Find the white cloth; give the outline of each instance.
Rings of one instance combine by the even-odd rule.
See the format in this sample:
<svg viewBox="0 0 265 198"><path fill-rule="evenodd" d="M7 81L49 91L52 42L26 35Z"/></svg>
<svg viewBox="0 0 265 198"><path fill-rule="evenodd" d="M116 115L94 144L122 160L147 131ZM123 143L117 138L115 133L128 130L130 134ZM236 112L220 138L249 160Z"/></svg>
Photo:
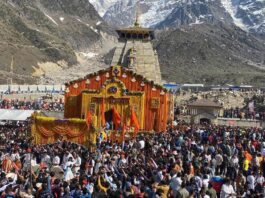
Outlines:
<svg viewBox="0 0 265 198"><path fill-rule="evenodd" d="M66 164L71 156L73 158L72 154L70 152L67 156L66 153L63 157L63 163Z"/></svg>
<svg viewBox="0 0 265 198"><path fill-rule="evenodd" d="M139 142L140 146L140 150L141 149L145 148L145 141L144 140L140 140Z"/></svg>
<svg viewBox="0 0 265 198"><path fill-rule="evenodd" d="M59 165L60 164L60 160L59 156L55 156L53 159L53 165Z"/></svg>
<svg viewBox="0 0 265 198"><path fill-rule="evenodd" d="M19 153L12 153L10 157L12 161L15 161L20 159L20 157Z"/></svg>
<svg viewBox="0 0 265 198"><path fill-rule="evenodd" d="M231 194L236 194L232 185L223 184L221 189L220 198L236 198L236 196L231 196Z"/></svg>
<svg viewBox="0 0 265 198"><path fill-rule="evenodd" d="M255 188L255 177L252 175L250 175L248 176L247 177L248 189L254 190Z"/></svg>
<svg viewBox="0 0 265 198"><path fill-rule="evenodd" d="M65 176L64 180L67 181L69 181L74 178L74 176L72 170L73 162L68 162L64 165L66 166Z"/></svg>
<svg viewBox="0 0 265 198"><path fill-rule="evenodd" d="M82 161L80 157L78 155L74 162L74 166L73 170L74 174L78 173L78 172L80 169L81 163Z"/></svg>
<svg viewBox="0 0 265 198"><path fill-rule="evenodd" d="M51 163L51 159L49 155L44 156L41 160L41 162L43 162L47 164L50 164Z"/></svg>
<svg viewBox="0 0 265 198"><path fill-rule="evenodd" d="M265 181L263 176L258 176L256 180L257 183L263 185L263 184Z"/></svg>

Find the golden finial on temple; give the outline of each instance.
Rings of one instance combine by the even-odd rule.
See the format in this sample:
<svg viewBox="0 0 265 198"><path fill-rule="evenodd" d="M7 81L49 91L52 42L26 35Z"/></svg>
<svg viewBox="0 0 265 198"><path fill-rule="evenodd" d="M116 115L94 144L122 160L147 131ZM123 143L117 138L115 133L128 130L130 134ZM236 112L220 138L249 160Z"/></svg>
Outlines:
<svg viewBox="0 0 265 198"><path fill-rule="evenodd" d="M134 26L136 27L140 27L140 11L138 5L136 8L136 14Z"/></svg>

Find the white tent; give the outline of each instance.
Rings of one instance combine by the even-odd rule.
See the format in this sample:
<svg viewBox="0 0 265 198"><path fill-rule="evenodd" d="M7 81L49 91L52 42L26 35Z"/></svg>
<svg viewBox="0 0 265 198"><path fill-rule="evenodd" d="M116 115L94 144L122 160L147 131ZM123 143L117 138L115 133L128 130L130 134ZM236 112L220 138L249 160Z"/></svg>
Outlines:
<svg viewBox="0 0 265 198"><path fill-rule="evenodd" d="M45 85L38 85L38 91L42 92L46 91Z"/></svg>
<svg viewBox="0 0 265 198"><path fill-rule="evenodd" d="M32 110L14 110L0 109L0 120L5 120L20 121L24 121L28 119L26 118L28 118L35 112Z"/></svg>
<svg viewBox="0 0 265 198"><path fill-rule="evenodd" d="M19 90L19 85L10 85L10 91L13 92L18 92Z"/></svg>
<svg viewBox="0 0 265 198"><path fill-rule="evenodd" d="M46 91L50 92L53 91L53 87L55 86L52 85L46 85L45 88L46 86Z"/></svg>
<svg viewBox="0 0 265 198"><path fill-rule="evenodd" d="M7 92L9 89L8 85L0 85L0 92L3 93Z"/></svg>
<svg viewBox="0 0 265 198"><path fill-rule="evenodd" d="M36 92L38 87L36 86L38 85L29 85L29 88L30 92Z"/></svg>
<svg viewBox="0 0 265 198"><path fill-rule="evenodd" d="M20 85L20 91L23 92L28 92L29 90L29 85Z"/></svg>
<svg viewBox="0 0 265 198"><path fill-rule="evenodd" d="M54 85L54 91L59 92L61 91L62 85Z"/></svg>

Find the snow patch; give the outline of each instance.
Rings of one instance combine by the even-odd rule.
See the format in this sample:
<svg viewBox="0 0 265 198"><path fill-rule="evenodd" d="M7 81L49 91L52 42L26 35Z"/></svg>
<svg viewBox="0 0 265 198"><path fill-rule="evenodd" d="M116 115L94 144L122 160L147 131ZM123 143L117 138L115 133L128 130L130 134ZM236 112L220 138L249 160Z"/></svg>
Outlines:
<svg viewBox="0 0 265 198"><path fill-rule="evenodd" d="M44 15L51 20L54 24L58 26L58 23L50 16L44 12Z"/></svg>
<svg viewBox="0 0 265 198"><path fill-rule="evenodd" d="M240 19L235 16L237 12L237 8L235 7L233 7L233 5L231 1L232 0L221 0L221 2L226 11L229 13L233 20L234 24L240 28L245 31L247 31L247 29L245 25L244 24L241 19Z"/></svg>
<svg viewBox="0 0 265 198"><path fill-rule="evenodd" d="M80 54L89 59L92 58L96 57L98 54L93 52L80 52Z"/></svg>
<svg viewBox="0 0 265 198"><path fill-rule="evenodd" d="M59 18L62 23L64 21L64 17L61 17Z"/></svg>
<svg viewBox="0 0 265 198"><path fill-rule="evenodd" d="M97 26L101 24L102 22L103 21L98 21L96 24Z"/></svg>

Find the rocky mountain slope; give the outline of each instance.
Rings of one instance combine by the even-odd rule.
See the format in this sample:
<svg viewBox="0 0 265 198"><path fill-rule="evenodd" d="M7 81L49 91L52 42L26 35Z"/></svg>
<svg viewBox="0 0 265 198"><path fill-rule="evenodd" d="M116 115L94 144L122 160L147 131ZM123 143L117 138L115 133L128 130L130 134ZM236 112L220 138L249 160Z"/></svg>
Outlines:
<svg viewBox="0 0 265 198"><path fill-rule="evenodd" d="M247 33L236 27L232 28L223 24L216 24L214 25L205 23L184 27L180 29L169 31L161 31L157 36L156 48L158 53L161 66L161 70L163 78L173 82L188 83L227 84L225 83L238 84L250 84L264 86L265 82L265 41L257 38Z"/></svg>
<svg viewBox="0 0 265 198"><path fill-rule="evenodd" d="M78 55L83 54L84 59L92 48L101 47L105 40L111 40L116 33L105 23L91 4L86 0L29 0L2 0L0 3L0 52L0 83L8 83L11 78L14 82L23 83L31 83L37 81L36 77L45 76L46 71L59 71L80 63Z"/></svg>

